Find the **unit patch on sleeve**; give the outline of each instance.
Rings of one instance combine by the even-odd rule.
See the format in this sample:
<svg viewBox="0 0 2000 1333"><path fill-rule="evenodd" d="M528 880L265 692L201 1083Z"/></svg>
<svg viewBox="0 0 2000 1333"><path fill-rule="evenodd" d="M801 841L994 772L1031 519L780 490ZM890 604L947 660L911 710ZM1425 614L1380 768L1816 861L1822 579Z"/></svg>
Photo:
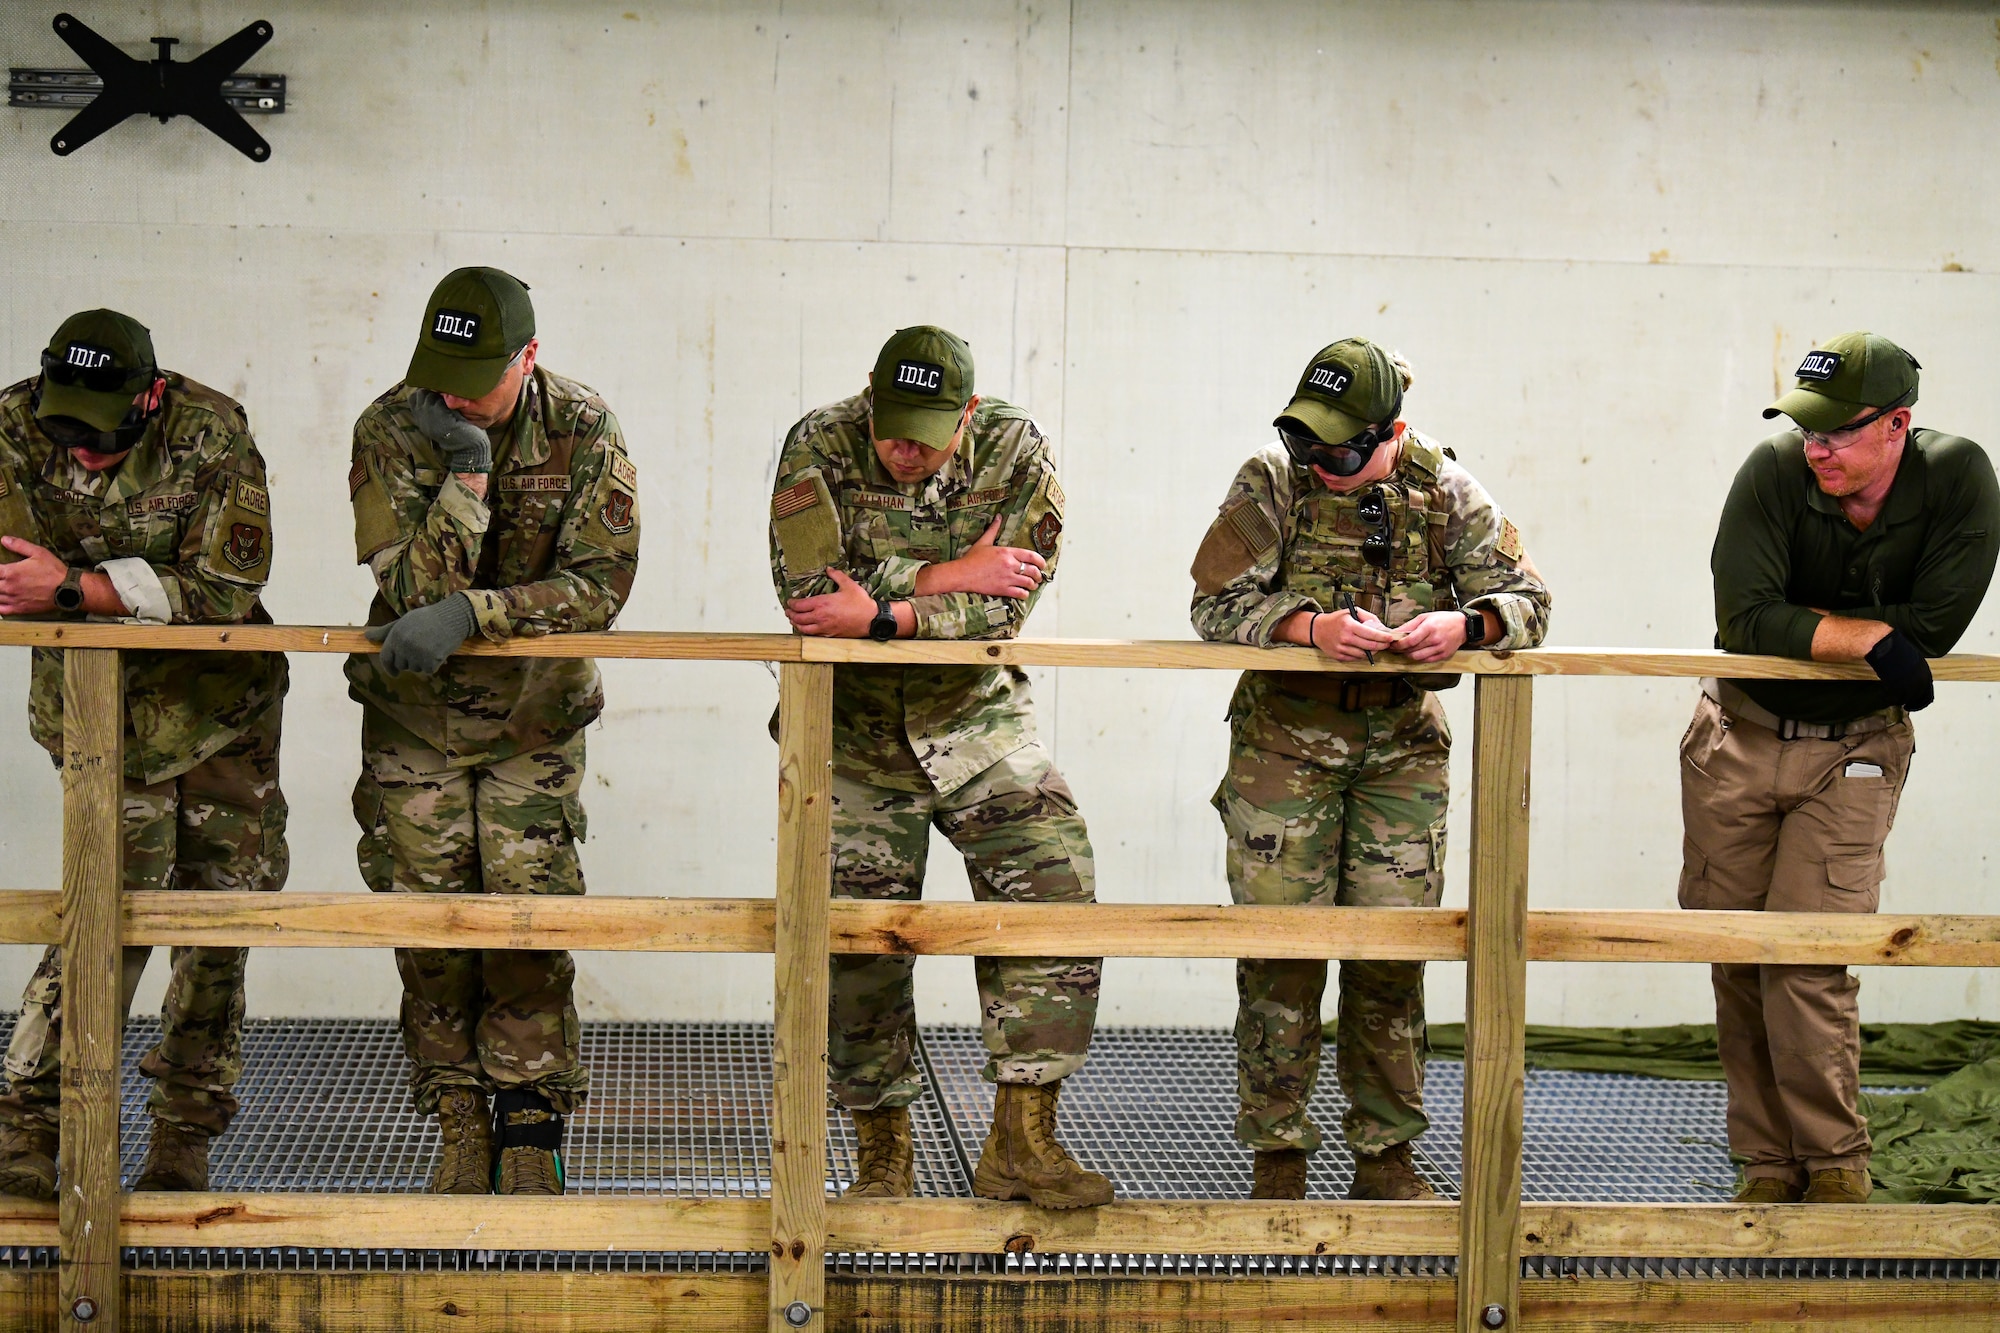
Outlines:
<svg viewBox="0 0 2000 1333"><path fill-rule="evenodd" d="M606 529L614 535L624 535L632 531L636 509L634 497L625 491L613 489L601 509L600 518Z"/></svg>
<svg viewBox="0 0 2000 1333"><path fill-rule="evenodd" d="M228 478L223 491L223 502L211 514L208 524L207 545L200 565L211 574L237 583L260 584L269 579L272 552L268 494L263 488L242 477Z"/></svg>
<svg viewBox="0 0 2000 1333"><path fill-rule="evenodd" d="M224 544L224 556L239 570L246 571L254 569L263 559L265 533L262 529L247 523L231 523L228 537Z"/></svg>
<svg viewBox="0 0 2000 1333"><path fill-rule="evenodd" d="M1524 554L1524 547L1518 528L1509 520L1503 519L1501 532L1495 547L1496 552L1510 564L1519 564Z"/></svg>
<svg viewBox="0 0 2000 1333"><path fill-rule="evenodd" d="M1046 558L1055 556L1063 526L1061 517L1052 509L1039 518L1031 529L1031 538L1035 550Z"/></svg>

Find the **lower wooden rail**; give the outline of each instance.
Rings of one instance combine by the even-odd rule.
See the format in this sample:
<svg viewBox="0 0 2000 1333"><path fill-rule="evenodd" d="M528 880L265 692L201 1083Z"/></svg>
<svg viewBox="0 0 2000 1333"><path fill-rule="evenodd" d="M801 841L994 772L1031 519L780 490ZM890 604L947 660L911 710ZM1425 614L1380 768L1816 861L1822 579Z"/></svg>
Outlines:
<svg viewBox="0 0 2000 1333"><path fill-rule="evenodd" d="M774 1226L771 1201L753 1198L586 1195L555 1199L374 1194L216 1194L124 1194L117 1220L124 1245L160 1247L646 1252L762 1252ZM831 1252L1352 1255L1459 1255L1462 1209L1457 1203L1255 1202L1236 1200L1122 1201L1097 1209L1060 1212L974 1199L922 1198L826 1201L823 1244ZM1719 1258L1844 1258L1858 1255L1927 1260L2000 1260L2000 1209L1977 1205L1893 1205L1835 1209L1781 1205L1521 1204L1515 1239L1524 1255ZM0 1196L0 1246L50 1246L60 1239L56 1207Z"/></svg>

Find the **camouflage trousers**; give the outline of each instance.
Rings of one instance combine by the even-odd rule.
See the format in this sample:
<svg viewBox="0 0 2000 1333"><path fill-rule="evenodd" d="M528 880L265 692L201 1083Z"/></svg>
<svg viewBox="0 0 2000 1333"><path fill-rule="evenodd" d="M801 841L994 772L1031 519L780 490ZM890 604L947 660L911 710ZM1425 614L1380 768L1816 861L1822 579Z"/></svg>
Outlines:
<svg viewBox="0 0 2000 1333"><path fill-rule="evenodd" d="M883 788L834 774L832 785L833 892L836 897L905 900L920 899L933 822L963 856L973 892L980 901L1093 902L1094 864L1086 830L1069 788L1039 743L1033 742L984 770L948 796ZM975 962L988 1081L1027 1084L1055 1083L1084 1064L1098 1004L1100 958L978 957ZM831 961L828 1066L834 1097L851 1109L905 1106L923 1091L914 1057L917 1034L913 985L914 957L906 955L835 955Z"/></svg>
<svg viewBox="0 0 2000 1333"><path fill-rule="evenodd" d="M1239 905L1436 906L1441 900L1450 735L1440 705L1429 693L1401 706L1348 712L1265 683L1251 674L1232 705L1232 741L1228 773L1213 799L1227 831L1226 865L1233 897ZM1357 1156L1372 1156L1419 1136L1429 1125L1422 1106L1425 1036L1422 963L1349 960L1339 966L1336 1069L1348 1106L1342 1122L1346 1140ZM1321 960L1243 960L1238 961L1239 1139L1253 1149L1317 1149L1321 1138L1307 1110L1317 1081L1322 1039L1320 1008L1329 966Z"/></svg>
<svg viewBox="0 0 2000 1333"><path fill-rule="evenodd" d="M145 785L126 778L123 797L125 852L124 885L127 890L277 891L288 877L287 806L278 781L282 705L276 703L222 751L175 778ZM141 1059L140 1070L154 1081L147 1107L161 1121L209 1136L222 1134L239 1108L232 1089L241 1074L246 949L178 946L170 950L171 973L163 1005L161 1040ZM59 947L47 949L28 985L5 1063L9 1085L0 1098L0 1125L56 1128L59 1101L63 958ZM122 952L122 1006L128 1013L152 949L128 946Z"/></svg>
<svg viewBox="0 0 2000 1333"><path fill-rule="evenodd" d="M529 894L581 894L585 890L576 848L587 832L580 797L586 745L581 730L558 744L487 765L454 768L441 753L370 710L364 712L363 772L354 792L362 879L375 892ZM404 988L401 1023L416 1111L431 1115L447 1087L533 1090L563 1112L574 1110L588 1094L588 1071L580 1062L580 1025L573 997L575 970L570 954L560 950L399 949L394 952Z"/></svg>

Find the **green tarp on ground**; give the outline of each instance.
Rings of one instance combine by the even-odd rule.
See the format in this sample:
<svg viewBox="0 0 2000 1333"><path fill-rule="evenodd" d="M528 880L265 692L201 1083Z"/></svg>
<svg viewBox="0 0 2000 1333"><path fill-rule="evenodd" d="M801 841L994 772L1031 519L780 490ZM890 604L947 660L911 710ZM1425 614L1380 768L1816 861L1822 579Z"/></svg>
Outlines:
<svg viewBox="0 0 2000 1333"><path fill-rule="evenodd" d="M1861 1082L1878 1086L1927 1086L1925 1091L1901 1094L1863 1092L1860 1103L1875 1147L1870 1169L1876 1185L1875 1201L1909 1203L2000 1203L2000 1023L1964 1020L1933 1024L1863 1024ZM1530 1067L1643 1075L1663 1078L1713 1081L1722 1079L1713 1024L1647 1028L1569 1028L1530 1025L1527 1030L1526 1062ZM1440 1024L1430 1027L1430 1052L1443 1058L1464 1058L1464 1025Z"/></svg>

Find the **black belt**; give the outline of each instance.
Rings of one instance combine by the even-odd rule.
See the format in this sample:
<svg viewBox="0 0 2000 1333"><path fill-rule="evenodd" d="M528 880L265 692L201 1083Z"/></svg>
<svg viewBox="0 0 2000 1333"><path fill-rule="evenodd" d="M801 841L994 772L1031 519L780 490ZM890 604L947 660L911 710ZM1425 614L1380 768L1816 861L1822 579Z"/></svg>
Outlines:
<svg viewBox="0 0 2000 1333"><path fill-rule="evenodd" d="M1702 691L1729 714L1774 731L1782 741L1801 739L1838 740L1884 730L1907 719L1907 711L1899 707L1892 707L1856 718L1833 723L1812 723L1778 716L1758 704L1739 688L1717 678L1703 678Z"/></svg>
<svg viewBox="0 0 2000 1333"><path fill-rule="evenodd" d="M1417 697L1420 692L1401 676L1363 675L1305 672L1272 672L1280 687L1290 692L1332 705L1344 712L1357 712L1372 708L1397 707Z"/></svg>

